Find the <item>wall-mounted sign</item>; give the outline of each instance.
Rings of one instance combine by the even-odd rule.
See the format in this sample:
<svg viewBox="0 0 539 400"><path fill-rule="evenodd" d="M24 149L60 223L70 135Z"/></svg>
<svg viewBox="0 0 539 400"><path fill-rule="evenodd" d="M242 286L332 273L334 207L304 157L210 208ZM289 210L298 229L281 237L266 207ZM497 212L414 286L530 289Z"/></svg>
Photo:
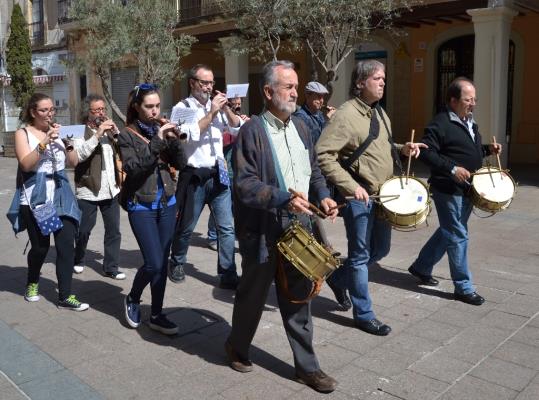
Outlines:
<svg viewBox="0 0 539 400"><path fill-rule="evenodd" d="M424 68L424 63L423 58L415 58L414 61L414 72L423 72Z"/></svg>

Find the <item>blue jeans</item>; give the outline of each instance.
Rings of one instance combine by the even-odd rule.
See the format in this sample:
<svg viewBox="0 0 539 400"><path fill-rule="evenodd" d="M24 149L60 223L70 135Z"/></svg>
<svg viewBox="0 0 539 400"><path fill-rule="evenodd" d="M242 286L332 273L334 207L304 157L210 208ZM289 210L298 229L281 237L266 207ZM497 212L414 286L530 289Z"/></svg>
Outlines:
<svg viewBox="0 0 539 400"><path fill-rule="evenodd" d="M139 301L145 287L150 283L152 300L151 309L151 314L154 316L160 314L162 310L167 277L168 257L175 227L176 218L176 205L172 205L164 208L148 211L136 211L128 213L129 222L142 254L144 262L143 266L139 268L135 277L132 288L129 294L132 300Z"/></svg>
<svg viewBox="0 0 539 400"><path fill-rule="evenodd" d="M439 227L423 247L418 257L412 265L413 269L419 273L428 276L432 275L433 267L443 256L447 252L451 276L457 293L462 294L467 294L475 292L467 259L468 237L468 230L467 223L473 207L471 200L467 197L442 193L431 187L432 195L438 215Z"/></svg>
<svg viewBox="0 0 539 400"><path fill-rule="evenodd" d="M391 240L391 226L387 221L376 218L376 207L371 199L367 205L364 201L351 200L343 210L343 215L348 241L348 257L344 265L331 275L330 279L339 287L348 289L353 307L353 316L355 320L372 320L375 316L372 307L372 302L368 290L368 265L381 259L389 253Z"/></svg>
<svg viewBox="0 0 539 400"><path fill-rule="evenodd" d="M222 274L228 276L236 275L236 269L234 252L235 248L235 235L232 210L231 193L229 188L222 185L214 178L212 178L194 188L194 207L191 221L181 221L182 228L175 233L172 245L171 260L171 265L180 265L186 262L190 238L196 226L205 203L209 204L210 209L215 221L217 230L218 250L218 274Z"/></svg>
<svg viewBox="0 0 539 400"><path fill-rule="evenodd" d="M216 242L218 237L217 234L217 229L215 224L215 220L212 213L210 213L210 215L208 219L208 224L207 239L211 242Z"/></svg>

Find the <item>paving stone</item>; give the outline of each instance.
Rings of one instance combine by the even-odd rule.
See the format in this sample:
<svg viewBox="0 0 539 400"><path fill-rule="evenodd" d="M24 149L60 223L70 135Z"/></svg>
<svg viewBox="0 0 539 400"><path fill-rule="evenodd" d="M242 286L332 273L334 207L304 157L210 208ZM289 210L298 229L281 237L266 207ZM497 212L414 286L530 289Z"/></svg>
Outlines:
<svg viewBox="0 0 539 400"><path fill-rule="evenodd" d="M432 314L432 311L420 308L415 308L411 306L405 305L399 305L389 309L380 314L382 316L385 318L389 318L401 321L407 324L411 324L428 317L428 316Z"/></svg>
<svg viewBox="0 0 539 400"><path fill-rule="evenodd" d="M314 391L310 388L305 388L296 392L287 399L290 400L324 400L322 399L341 400L356 399L359 397L351 396L339 391L338 389L330 394L326 394L318 393ZM396 398L391 399L382 397L375 397L377 398L391 400L396 400Z"/></svg>
<svg viewBox="0 0 539 400"><path fill-rule="evenodd" d="M354 365L348 365L332 376L339 382L338 391L340 393L361 399L382 399L393 400L392 396L384 397L385 393L380 390L383 383L388 381L388 378L368 370L360 368Z"/></svg>
<svg viewBox="0 0 539 400"><path fill-rule="evenodd" d="M514 292L507 291L505 290L501 290L478 284L477 289L478 293L482 295L486 300L487 302L500 304L504 302L505 300L514 295Z"/></svg>
<svg viewBox="0 0 539 400"><path fill-rule="evenodd" d="M402 305L406 305L413 308L419 308L427 310L434 312L447 305L451 302L453 302L453 299L446 298L427 294L423 293L415 293L408 295L405 301L401 302Z"/></svg>
<svg viewBox="0 0 539 400"><path fill-rule="evenodd" d="M405 333L433 341L437 341L441 343L446 343L454 337L464 330L464 328L453 325L449 325L441 322L434 321L430 319L425 319L408 327L405 331Z"/></svg>
<svg viewBox="0 0 539 400"><path fill-rule="evenodd" d="M440 350L440 354L449 357L455 357L462 361L468 362L474 364L486 356L500 344L508 336L507 331L503 331L497 328L477 326L469 328L462 332Z"/></svg>
<svg viewBox="0 0 539 400"><path fill-rule="evenodd" d="M477 322L477 317L468 311L469 310L464 311L447 306L446 306L431 314L428 318L431 320L460 327L468 327L476 322ZM475 307L469 305L467 307Z"/></svg>
<svg viewBox="0 0 539 400"><path fill-rule="evenodd" d="M513 399L517 396L518 392L512 390L471 376L466 376L453 386L439 398L441 400L477 400L481 399L490 400L508 400Z"/></svg>
<svg viewBox="0 0 539 400"><path fill-rule="evenodd" d="M33 400L47 400L53 398L56 400L70 400L74 399L83 400L99 400L104 399L100 394L76 378L67 370L61 370L40 379L30 381L20 385L21 390L27 394Z"/></svg>
<svg viewBox="0 0 539 400"><path fill-rule="evenodd" d="M506 300L505 302L497 306L498 310L507 312L513 314L519 315L525 317L530 317L536 314L539 310L539 298L531 296L519 294L515 294L515 295Z"/></svg>
<svg viewBox="0 0 539 400"><path fill-rule="evenodd" d="M536 374L537 371L499 359L495 357L489 357L470 372L470 375L517 391L521 391L526 387Z"/></svg>
<svg viewBox="0 0 539 400"><path fill-rule="evenodd" d="M485 325L495 327L503 330L514 331L518 329L523 326L525 322L527 322L528 318L506 312L495 310L490 312L477 323L481 325Z"/></svg>
<svg viewBox="0 0 539 400"><path fill-rule="evenodd" d="M386 392L399 398L410 400L420 400L437 398L435 397L449 386L447 383L418 374L412 371L407 370L387 382L383 382L381 389Z"/></svg>
<svg viewBox="0 0 539 400"><path fill-rule="evenodd" d="M240 383L222 392L221 395L227 399L252 399L256 398L271 399L280 399L287 398L294 394L294 391L283 385L276 385L274 381L267 377L262 375L256 375L249 380L248 388L244 385ZM249 393L256 393L256 396L249 395Z"/></svg>
<svg viewBox="0 0 539 400"><path fill-rule="evenodd" d="M473 364L469 363L434 352L419 360L410 366L409 369L420 374L443 382L452 383L472 368Z"/></svg>
<svg viewBox="0 0 539 400"><path fill-rule="evenodd" d="M386 377L393 377L399 375L411 365L421 358L421 356L416 354L407 354L399 353L378 347L354 361L354 364L362 368L376 373Z"/></svg>
<svg viewBox="0 0 539 400"><path fill-rule="evenodd" d="M323 370L328 373L337 370L354 361L360 358L360 354L351 351L335 345L331 343L324 343L315 347L315 351Z"/></svg>
<svg viewBox="0 0 539 400"><path fill-rule="evenodd" d="M493 353L493 356L501 359L539 371L539 348L521 343L511 340L503 344L497 351Z"/></svg>
<svg viewBox="0 0 539 400"><path fill-rule="evenodd" d="M520 294L532 296L537 297L539 297L539 282L534 282L525 285L518 289L518 293Z"/></svg>
<svg viewBox="0 0 539 400"><path fill-rule="evenodd" d="M0 385L0 391L2 400L28 400L29 398L19 390L13 386L12 385L6 386L4 386Z"/></svg>
<svg viewBox="0 0 539 400"><path fill-rule="evenodd" d="M535 384L527 386L518 396L517 396L515 400L535 400L539 399L539 384Z"/></svg>
<svg viewBox="0 0 539 400"><path fill-rule="evenodd" d="M414 355L420 358L440 347L440 342L427 339L408 334L409 333L403 333L394 337L379 347L384 350L388 349L397 353Z"/></svg>
<svg viewBox="0 0 539 400"><path fill-rule="evenodd" d="M520 329L518 333L512 337L512 340L522 343L539 347L539 328L532 326L526 326Z"/></svg>

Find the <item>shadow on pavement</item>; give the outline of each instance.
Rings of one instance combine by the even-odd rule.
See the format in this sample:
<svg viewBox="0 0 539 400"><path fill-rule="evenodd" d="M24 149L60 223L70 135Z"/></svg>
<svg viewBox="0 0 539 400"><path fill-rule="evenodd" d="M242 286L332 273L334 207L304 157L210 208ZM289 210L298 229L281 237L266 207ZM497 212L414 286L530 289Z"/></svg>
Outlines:
<svg viewBox="0 0 539 400"><path fill-rule="evenodd" d="M224 348L224 343L230 332L231 327L227 321L220 316L208 310L196 308L165 307L163 311L169 319L179 326L179 334L172 336L166 336L149 328L148 323L144 323L137 329L137 333L146 341L159 345L172 347L188 354L196 356L211 364L229 368ZM252 360L256 365L287 379L293 379L295 374L293 367L276 357L253 345L250 350ZM141 305L142 315L150 315L150 305Z"/></svg>

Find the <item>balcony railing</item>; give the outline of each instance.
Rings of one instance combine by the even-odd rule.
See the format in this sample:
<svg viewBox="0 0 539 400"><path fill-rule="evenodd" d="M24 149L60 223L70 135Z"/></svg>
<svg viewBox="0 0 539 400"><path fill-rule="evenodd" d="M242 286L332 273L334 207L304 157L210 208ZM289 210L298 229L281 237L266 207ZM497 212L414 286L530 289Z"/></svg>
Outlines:
<svg viewBox="0 0 539 400"><path fill-rule="evenodd" d="M72 0L59 0L57 1L58 7L58 23L61 24L70 22L71 20L69 17L69 8L71 4Z"/></svg>
<svg viewBox="0 0 539 400"><path fill-rule="evenodd" d="M29 26L29 32L31 44L33 46L40 46L44 44L44 25L42 21L32 23L28 24Z"/></svg>
<svg viewBox="0 0 539 400"><path fill-rule="evenodd" d="M189 25L193 25L204 19L211 19L222 14L222 12L216 0L180 0L180 20L179 25L184 26Z"/></svg>

